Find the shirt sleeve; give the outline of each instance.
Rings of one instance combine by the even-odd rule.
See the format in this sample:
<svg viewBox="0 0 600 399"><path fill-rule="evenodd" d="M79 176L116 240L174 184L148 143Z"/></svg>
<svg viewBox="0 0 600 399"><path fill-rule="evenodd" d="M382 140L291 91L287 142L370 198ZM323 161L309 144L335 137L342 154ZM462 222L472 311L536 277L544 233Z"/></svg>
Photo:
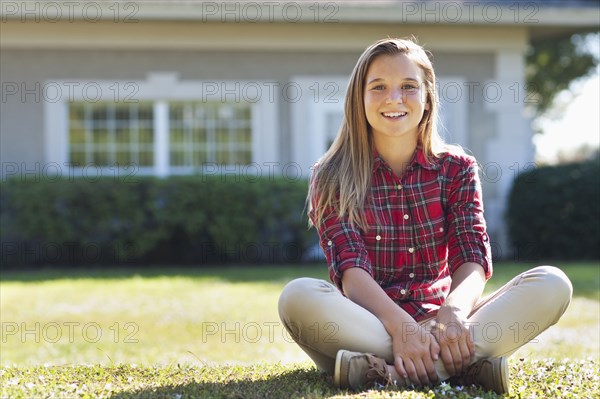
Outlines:
<svg viewBox="0 0 600 399"><path fill-rule="evenodd" d="M366 250L363 239L358 229L351 225L346 218L339 218L333 209L328 209L323 216L323 223L317 226L314 220L314 212L309 211L309 216L314 225L317 227L321 247L326 257L331 281L342 291L342 275L344 271L353 267L358 267L373 275L370 259Z"/></svg>
<svg viewBox="0 0 600 399"><path fill-rule="evenodd" d="M481 185L476 162L473 157L460 158L459 168L450 183L448 201L448 264L452 274L463 264L467 262L473 262L481 265L485 272L486 279L491 278L493 271L489 238L486 229L486 224L483 214L483 206Z"/></svg>

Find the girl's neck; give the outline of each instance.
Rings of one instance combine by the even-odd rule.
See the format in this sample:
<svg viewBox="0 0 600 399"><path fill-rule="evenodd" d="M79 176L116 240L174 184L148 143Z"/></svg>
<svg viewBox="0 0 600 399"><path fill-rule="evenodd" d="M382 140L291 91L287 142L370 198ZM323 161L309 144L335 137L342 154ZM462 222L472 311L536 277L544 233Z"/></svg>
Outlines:
<svg viewBox="0 0 600 399"><path fill-rule="evenodd" d="M412 159L414 152L417 147L417 142L416 137L407 137L401 139L399 138L374 140L375 149L391 168L398 177L402 176L403 173Z"/></svg>

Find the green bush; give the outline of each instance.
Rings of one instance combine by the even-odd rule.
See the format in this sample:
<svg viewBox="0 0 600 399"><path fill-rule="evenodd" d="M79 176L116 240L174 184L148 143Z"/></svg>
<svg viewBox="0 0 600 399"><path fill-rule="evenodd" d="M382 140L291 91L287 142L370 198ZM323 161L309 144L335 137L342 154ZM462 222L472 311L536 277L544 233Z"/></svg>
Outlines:
<svg viewBox="0 0 600 399"><path fill-rule="evenodd" d="M0 185L0 240L2 247L2 267L51 264L61 265L100 264L164 264L273 263L301 261L306 250L314 240L314 232L308 231L304 206L307 184L305 180L291 180L271 178L244 179L234 176L206 176L198 175L161 179L146 177L131 181L109 178L92 181L81 179L66 179L51 181L24 181L11 178Z"/></svg>
<svg viewBox="0 0 600 399"><path fill-rule="evenodd" d="M509 197L507 216L509 232L518 260L573 259L600 259L600 159L596 159L581 163L542 167L520 174L516 179Z"/></svg>

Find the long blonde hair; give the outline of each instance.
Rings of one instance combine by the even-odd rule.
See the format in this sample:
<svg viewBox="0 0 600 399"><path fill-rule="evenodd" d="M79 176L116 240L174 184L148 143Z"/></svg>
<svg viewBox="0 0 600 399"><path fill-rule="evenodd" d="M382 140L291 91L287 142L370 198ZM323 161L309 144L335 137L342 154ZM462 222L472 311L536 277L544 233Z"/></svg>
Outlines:
<svg viewBox="0 0 600 399"><path fill-rule="evenodd" d="M427 52L413 39L393 39L389 38L377 41L367 48L357 61L348 84L344 106L344 117L337 135L331 146L319 161L309 181L308 202L309 212L313 212L312 219L317 226L323 222L324 212L332 207L339 217L347 217L351 224L362 229L367 229L364 212L368 199L368 193L370 189L373 164L373 143L365 113L364 100L364 88L367 71L373 60L380 55L393 55L404 54L422 69L424 90L429 107L425 112L418 128L417 141L425 156L429 161L438 156L445 146L437 131L438 103L435 73Z"/></svg>

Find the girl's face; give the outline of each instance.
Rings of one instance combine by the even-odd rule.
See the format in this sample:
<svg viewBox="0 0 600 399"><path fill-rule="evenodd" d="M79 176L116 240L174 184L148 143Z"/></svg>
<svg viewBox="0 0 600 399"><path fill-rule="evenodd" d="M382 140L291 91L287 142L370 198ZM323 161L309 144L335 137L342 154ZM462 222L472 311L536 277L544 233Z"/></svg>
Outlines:
<svg viewBox="0 0 600 399"><path fill-rule="evenodd" d="M364 94L364 103L366 116L376 143L382 140L398 138L416 140L418 132L418 126L423 116L424 111L430 107L426 102L426 96L421 69L409 58L403 54L396 55L382 55L375 58L371 63L366 74Z"/></svg>

